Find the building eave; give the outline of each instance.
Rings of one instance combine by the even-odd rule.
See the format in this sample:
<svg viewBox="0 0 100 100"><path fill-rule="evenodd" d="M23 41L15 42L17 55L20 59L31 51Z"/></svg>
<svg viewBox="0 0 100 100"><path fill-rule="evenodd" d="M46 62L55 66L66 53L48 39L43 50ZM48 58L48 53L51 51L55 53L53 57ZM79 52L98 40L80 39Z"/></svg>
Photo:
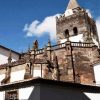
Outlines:
<svg viewBox="0 0 100 100"><path fill-rule="evenodd" d="M61 87L63 87L67 89L67 88L71 88L72 90L72 88L81 89L82 92L99 93L100 93L100 87L94 86L84 85L76 83L65 82L61 81L50 80L41 78L37 77L39 78L33 78L21 81L18 81L13 83L5 84L0 86L0 91L4 91L16 89L24 88L33 86L40 85L40 86L43 85L51 85Z"/></svg>

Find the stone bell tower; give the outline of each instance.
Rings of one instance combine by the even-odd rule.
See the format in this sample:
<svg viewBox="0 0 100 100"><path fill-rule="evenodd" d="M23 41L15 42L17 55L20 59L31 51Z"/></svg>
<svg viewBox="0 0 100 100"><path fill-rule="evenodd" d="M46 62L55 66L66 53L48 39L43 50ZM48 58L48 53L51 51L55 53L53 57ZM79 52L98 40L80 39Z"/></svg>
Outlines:
<svg viewBox="0 0 100 100"><path fill-rule="evenodd" d="M76 0L70 0L69 2L66 10L65 13L56 18L56 25L57 35L57 39L58 43L62 43L62 40L66 40L66 37L70 36L69 37L69 38L72 37L80 35L82 35L81 43L82 42L89 43L93 43L94 41L98 44L99 44L99 40L98 38L96 25L94 20L92 20L94 19L90 17L86 11L86 10L81 7L80 6Z"/></svg>

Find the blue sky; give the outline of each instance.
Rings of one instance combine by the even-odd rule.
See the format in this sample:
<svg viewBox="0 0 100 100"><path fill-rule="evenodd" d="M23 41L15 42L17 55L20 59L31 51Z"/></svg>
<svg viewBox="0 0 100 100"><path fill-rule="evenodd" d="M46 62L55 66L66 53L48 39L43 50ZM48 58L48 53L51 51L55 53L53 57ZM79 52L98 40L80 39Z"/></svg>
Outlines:
<svg viewBox="0 0 100 100"><path fill-rule="evenodd" d="M60 13L64 13L64 12L66 9L67 5L69 1L70 0L0 0L0 38L0 45L2 45L12 49L19 52L27 50L29 43L31 46L33 42L36 38L39 41L40 47L44 46L44 44L46 44L49 37L48 34L49 28L48 31L42 31L45 33L39 36L35 35L31 36L30 37L26 36L26 31L24 31L25 27L25 24L28 27L33 23L31 22L38 21L38 23L42 23L47 18L50 16L53 16ZM83 7L90 10L95 20L97 20L99 18L100 14L100 1L94 0L78 0L78 3Z"/></svg>

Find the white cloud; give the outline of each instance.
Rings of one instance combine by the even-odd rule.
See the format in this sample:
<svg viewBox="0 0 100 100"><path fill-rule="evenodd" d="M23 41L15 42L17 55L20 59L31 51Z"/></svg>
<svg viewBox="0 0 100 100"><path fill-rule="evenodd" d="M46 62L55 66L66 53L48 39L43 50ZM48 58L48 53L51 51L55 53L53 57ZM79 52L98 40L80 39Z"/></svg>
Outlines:
<svg viewBox="0 0 100 100"><path fill-rule="evenodd" d="M45 34L45 33L49 34L49 35L51 39L51 40L55 40L56 38L56 18L54 17L61 15L59 14L55 14L57 15L47 17L41 22L37 20L33 21L30 25L28 24L27 23L24 27L24 31L28 34L25 35L30 36L35 36L39 37Z"/></svg>

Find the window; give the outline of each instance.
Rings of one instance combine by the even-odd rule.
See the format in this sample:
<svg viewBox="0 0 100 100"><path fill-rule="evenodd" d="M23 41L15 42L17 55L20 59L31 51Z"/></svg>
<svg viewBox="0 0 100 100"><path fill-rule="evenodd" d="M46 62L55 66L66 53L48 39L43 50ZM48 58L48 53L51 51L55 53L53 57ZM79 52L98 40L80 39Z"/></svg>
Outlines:
<svg viewBox="0 0 100 100"><path fill-rule="evenodd" d="M69 31L70 30L66 29L64 35L65 33L65 38L69 37Z"/></svg>
<svg viewBox="0 0 100 100"><path fill-rule="evenodd" d="M31 62L30 64L26 64L25 68L25 72L24 79L32 78L31 71Z"/></svg>
<svg viewBox="0 0 100 100"><path fill-rule="evenodd" d="M18 91L16 90L17 91L13 90L15 91L10 91L5 93L5 100L18 100Z"/></svg>
<svg viewBox="0 0 100 100"><path fill-rule="evenodd" d="M78 32L77 27L74 27L73 29L74 35L78 35Z"/></svg>

